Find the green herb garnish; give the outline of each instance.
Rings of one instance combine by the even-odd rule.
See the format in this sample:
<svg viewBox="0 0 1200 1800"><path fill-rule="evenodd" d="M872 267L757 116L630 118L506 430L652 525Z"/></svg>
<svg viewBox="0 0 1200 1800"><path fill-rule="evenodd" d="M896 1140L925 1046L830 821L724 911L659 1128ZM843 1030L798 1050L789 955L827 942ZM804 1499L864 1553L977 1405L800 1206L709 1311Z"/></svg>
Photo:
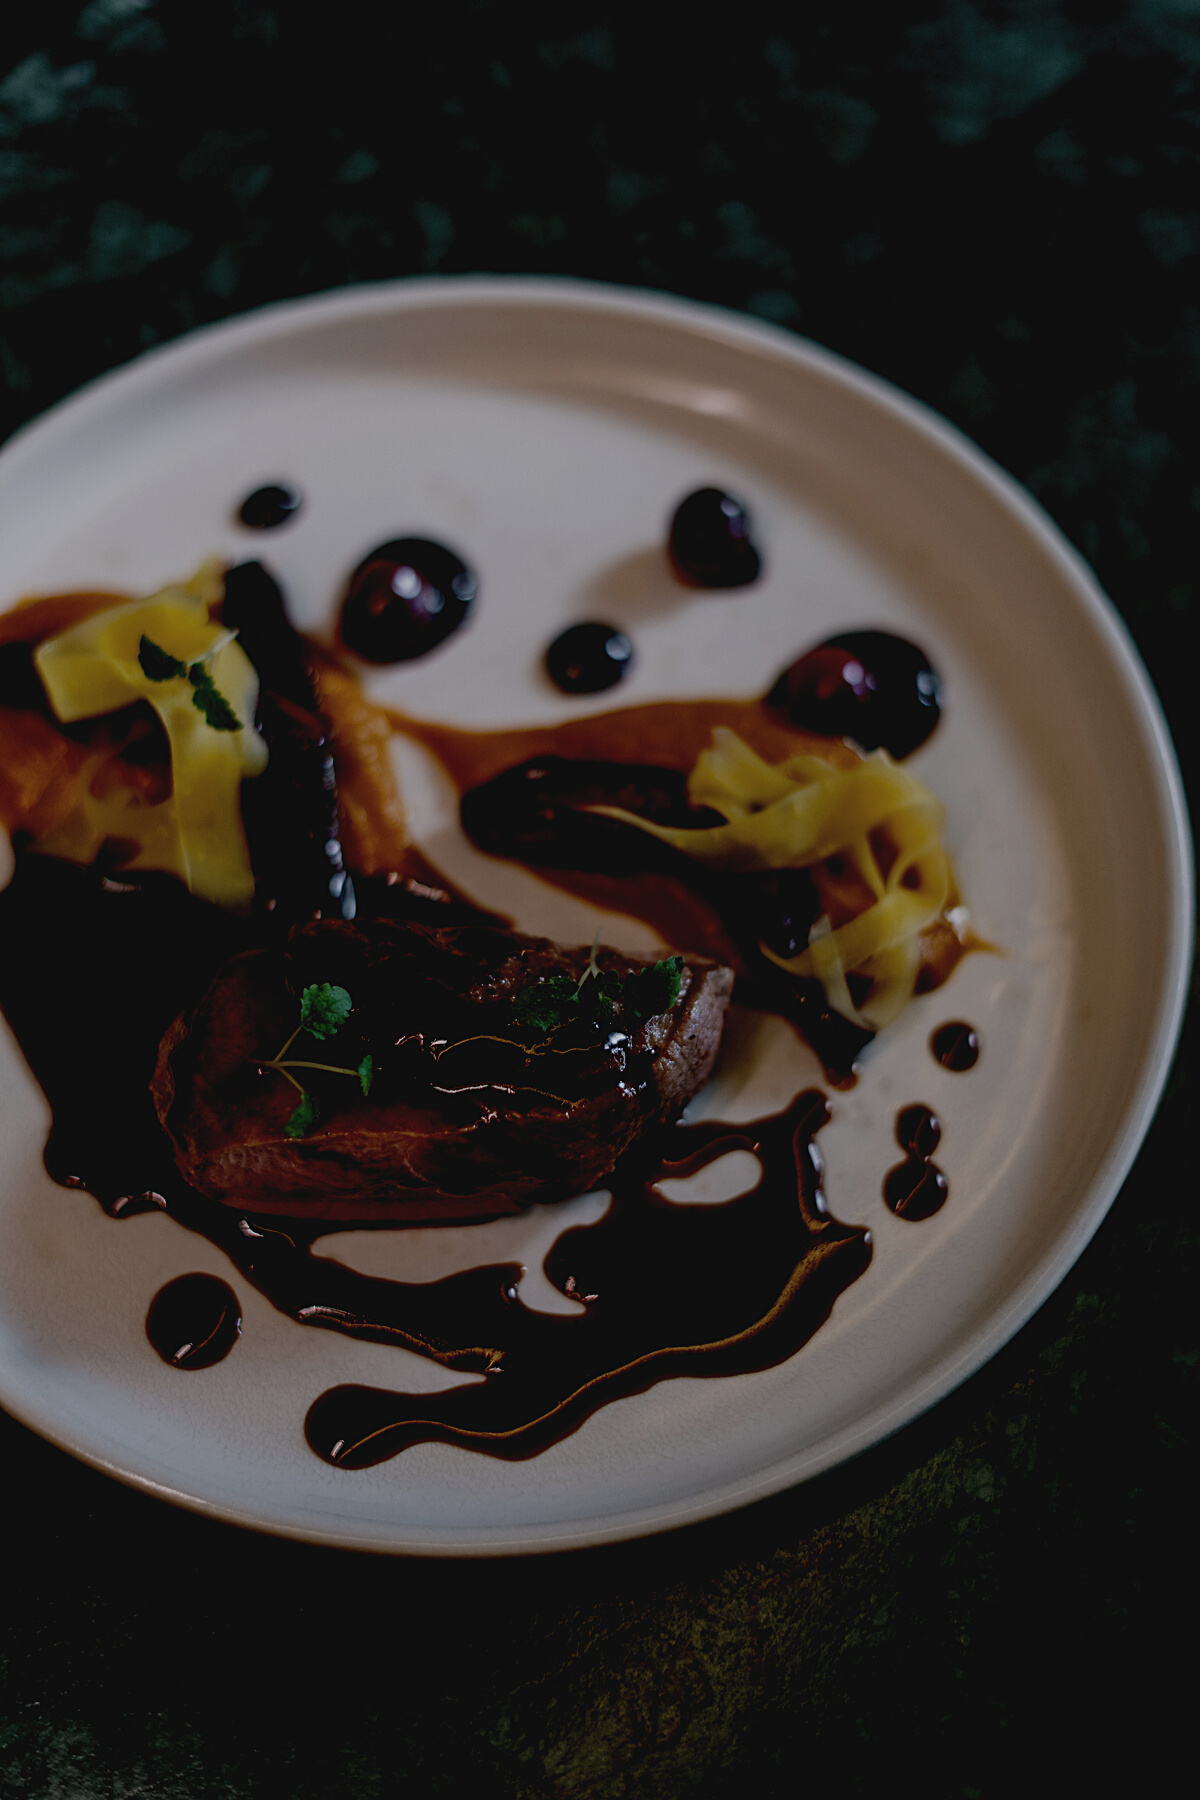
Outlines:
<svg viewBox="0 0 1200 1800"><path fill-rule="evenodd" d="M221 731L238 731L244 728L242 723L225 698L214 685L211 675L201 664L192 664L188 670L188 678L195 690L192 697L193 705L203 713L210 728Z"/></svg>
<svg viewBox="0 0 1200 1800"><path fill-rule="evenodd" d="M604 1024L618 1007L639 1022L671 1010L681 991L684 957L675 955L624 979L595 965L595 944L587 970L578 985L565 975L554 975L521 991L513 1005L518 1024L545 1035L575 1021Z"/></svg>
<svg viewBox="0 0 1200 1800"><path fill-rule="evenodd" d="M223 731L237 731L243 729L243 724L229 703L216 687L205 662L199 661L188 664L172 656L143 634L139 644L138 662L147 678L156 683L185 678L193 685L193 705L202 712L211 728Z"/></svg>
<svg viewBox="0 0 1200 1800"><path fill-rule="evenodd" d="M301 997L301 1028L320 1041L333 1036L349 1016L352 1008L351 996L344 988L326 983L305 987Z"/></svg>
<svg viewBox="0 0 1200 1800"><path fill-rule="evenodd" d="M300 1000L300 1022L274 1059L262 1059L258 1066L281 1073L300 1093L302 1099L284 1126L285 1134L294 1138L304 1137L319 1120L318 1102L289 1071L303 1069L347 1076L358 1080L364 1098L369 1095L374 1075L373 1058L368 1052L354 1068L289 1057L287 1052L303 1030L320 1042L333 1037L351 1014L352 1002L349 992L340 986L323 983L304 987Z"/></svg>
<svg viewBox="0 0 1200 1800"><path fill-rule="evenodd" d="M284 1128L286 1135L293 1138L304 1137L319 1118L319 1109L312 1095L305 1091L299 1104L288 1120Z"/></svg>
<svg viewBox="0 0 1200 1800"><path fill-rule="evenodd" d="M148 679L155 682L162 682L187 676L188 665L172 656L143 634L140 639L138 661Z"/></svg>
<svg viewBox="0 0 1200 1800"><path fill-rule="evenodd" d="M676 955L658 962L651 968L640 971L626 982L623 999L625 1007L640 1021L670 1010L677 1003L682 983L684 957Z"/></svg>
<svg viewBox="0 0 1200 1800"><path fill-rule="evenodd" d="M568 976L556 975L525 989L519 994L515 1003L515 1011L518 1023L538 1032L548 1033L578 1016L576 1003L578 988Z"/></svg>

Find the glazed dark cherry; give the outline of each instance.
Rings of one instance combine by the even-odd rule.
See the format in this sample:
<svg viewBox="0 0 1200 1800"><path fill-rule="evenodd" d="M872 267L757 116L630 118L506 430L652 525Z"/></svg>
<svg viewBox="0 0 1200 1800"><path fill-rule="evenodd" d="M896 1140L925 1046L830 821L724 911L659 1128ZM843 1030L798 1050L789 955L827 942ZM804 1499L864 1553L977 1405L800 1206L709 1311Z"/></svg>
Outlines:
<svg viewBox="0 0 1200 1800"><path fill-rule="evenodd" d="M785 711L794 725L824 736L851 738L867 752L883 746L897 760L908 755L929 738L940 716L940 683L936 672L918 646L884 631L855 631L829 639L804 655L781 675L767 698Z"/></svg>
<svg viewBox="0 0 1200 1800"><path fill-rule="evenodd" d="M563 692L571 694L590 694L613 687L627 674L633 663L633 650L629 638L616 627L598 622L587 622L570 627L556 638L546 651L545 662L550 677Z"/></svg>
<svg viewBox="0 0 1200 1800"><path fill-rule="evenodd" d="M753 584L760 572L760 557L750 538L750 522L744 505L718 488L703 488L687 496L676 509L670 529L668 555L678 577L691 586L714 589L733 589Z"/></svg>
<svg viewBox="0 0 1200 1800"><path fill-rule="evenodd" d="M418 538L404 538L383 543L370 553L353 572L341 613L341 637L346 646L365 661L385 665L412 660L427 654L465 622L477 593L477 577L453 551L438 543Z"/></svg>
<svg viewBox="0 0 1200 1800"><path fill-rule="evenodd" d="M302 507L302 497L297 489L283 485L268 485L255 490L244 499L238 510L238 516L242 523L250 529L261 531L275 529L294 517Z"/></svg>

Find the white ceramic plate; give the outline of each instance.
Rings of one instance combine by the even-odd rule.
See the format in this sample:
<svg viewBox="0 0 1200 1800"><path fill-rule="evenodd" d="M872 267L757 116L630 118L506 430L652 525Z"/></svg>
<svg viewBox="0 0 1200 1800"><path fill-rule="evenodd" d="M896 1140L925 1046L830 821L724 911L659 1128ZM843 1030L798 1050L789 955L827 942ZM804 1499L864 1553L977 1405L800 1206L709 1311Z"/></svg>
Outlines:
<svg viewBox="0 0 1200 1800"><path fill-rule="evenodd" d="M316 1393L342 1380L430 1389L458 1379L410 1355L293 1325L239 1281L245 1332L233 1355L210 1371L181 1375L157 1360L142 1331L147 1303L164 1280L193 1268L229 1275L219 1252L158 1214L114 1225L88 1196L55 1187L41 1168L48 1109L9 1035L0 1044L0 1399L15 1415L72 1453L145 1489L223 1518L332 1544L441 1553L519 1551L600 1542L688 1522L783 1488L864 1448L926 1408L974 1370L1026 1320L1077 1257L1116 1193L1152 1116L1179 1025L1190 945L1190 859L1177 768L1155 699L1124 631L1086 569L1030 499L946 424L874 378L777 330L678 301L556 281L406 282L286 305L197 334L99 382L24 432L0 455L0 601L83 585L147 591L211 554L263 556L282 578L301 626L328 632L345 573L374 542L409 531L459 545L482 576L476 620L425 661L371 678L374 690L417 714L480 726L551 721L612 703L717 692L753 696L795 655L834 630L878 624L917 639L941 668L949 706L913 768L947 803L949 844L976 929L1006 954L973 956L883 1035L822 1136L830 1209L875 1233L875 1259L809 1346L783 1366L738 1378L673 1380L606 1408L545 1455L514 1466L435 1444L360 1474L326 1467L305 1448L301 1423ZM435 1232L342 1234L327 1246L360 1268L421 1279L497 1257L524 1260L528 1303L563 1308L539 1265L561 1225L600 1215L595 1195L515 1221ZM533 932L589 941L596 914L464 843L448 784L418 750L396 750L421 844L451 876ZM769 565L762 584L734 595L687 594L670 579L661 550L677 498L710 482L747 497ZM750 1119L821 1077L814 1060L778 1020L736 1017L720 1072L692 1114ZM940 1114L950 1203L919 1227L893 1218L880 1199L897 1107L921 1099ZM540 672L543 646L567 621L590 616L627 626L640 660L618 696L564 700ZM308 503L296 522L261 538L235 527L232 508L249 488L279 478L298 482ZM946 1074L926 1048L932 1027L957 1016L981 1029L985 1055L969 1076ZM606 941L634 950L653 944L645 926L610 918Z"/></svg>

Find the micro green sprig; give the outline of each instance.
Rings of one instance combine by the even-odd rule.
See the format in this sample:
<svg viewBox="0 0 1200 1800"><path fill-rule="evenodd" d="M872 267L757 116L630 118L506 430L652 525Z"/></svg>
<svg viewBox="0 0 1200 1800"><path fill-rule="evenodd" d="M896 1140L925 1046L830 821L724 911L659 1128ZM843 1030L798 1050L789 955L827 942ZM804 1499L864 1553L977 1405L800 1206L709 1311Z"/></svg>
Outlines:
<svg viewBox="0 0 1200 1800"><path fill-rule="evenodd" d="M357 1078L364 1098L369 1095L374 1073L373 1058L368 1052L355 1068L290 1057L286 1054L302 1031L320 1042L333 1038L349 1017L353 1004L349 992L340 986L323 983L304 987L300 1000L300 1022L273 1059L264 1059L258 1066L281 1073L300 1093L301 1100L284 1127L285 1134L294 1138L304 1137L318 1121L320 1116L317 1100L289 1071L296 1069L311 1070Z"/></svg>

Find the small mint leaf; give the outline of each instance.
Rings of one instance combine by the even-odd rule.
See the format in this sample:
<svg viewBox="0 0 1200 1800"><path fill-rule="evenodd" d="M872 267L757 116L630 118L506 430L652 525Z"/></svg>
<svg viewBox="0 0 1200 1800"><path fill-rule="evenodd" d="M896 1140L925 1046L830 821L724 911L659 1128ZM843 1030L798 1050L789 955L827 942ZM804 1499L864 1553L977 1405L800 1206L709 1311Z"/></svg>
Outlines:
<svg viewBox="0 0 1200 1800"><path fill-rule="evenodd" d="M349 1016L352 1008L351 996L344 988L325 983L311 985L303 989L300 1005L301 1024L315 1039L324 1040L332 1037Z"/></svg>
<svg viewBox="0 0 1200 1800"><path fill-rule="evenodd" d="M243 729L243 724L224 697L215 686L211 676L203 663L193 663L185 672L195 691L192 697L193 705L204 714L206 721L212 729L224 731L235 731ZM180 673L184 672L181 664Z"/></svg>
<svg viewBox="0 0 1200 1800"><path fill-rule="evenodd" d="M290 1117L284 1128L286 1135L292 1138L299 1138L305 1136L319 1118L319 1110L316 1102L310 1094L305 1093L300 1103Z"/></svg>
<svg viewBox="0 0 1200 1800"><path fill-rule="evenodd" d="M373 1057L368 1053L363 1058L358 1066L357 1071L363 1096L368 1097L373 1079Z"/></svg>
<svg viewBox="0 0 1200 1800"><path fill-rule="evenodd" d="M138 657L139 664L148 679L155 682L161 682L182 677L188 673L187 665L171 655L143 634L140 638Z"/></svg>

